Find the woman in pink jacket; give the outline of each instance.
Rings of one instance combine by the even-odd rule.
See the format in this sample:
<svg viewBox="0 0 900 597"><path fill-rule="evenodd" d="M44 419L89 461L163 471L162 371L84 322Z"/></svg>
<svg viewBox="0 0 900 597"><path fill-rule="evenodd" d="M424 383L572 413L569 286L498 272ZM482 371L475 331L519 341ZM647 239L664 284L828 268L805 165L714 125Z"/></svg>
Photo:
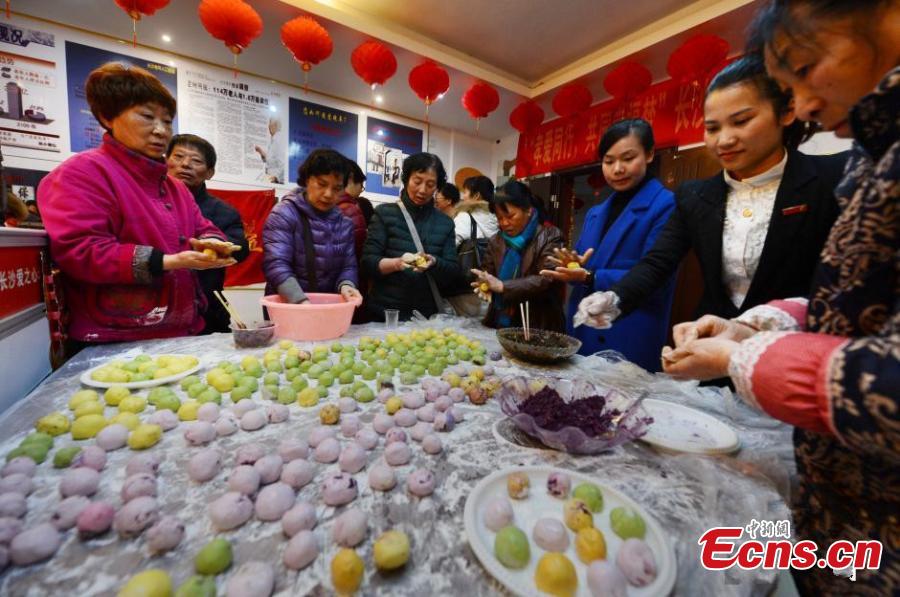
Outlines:
<svg viewBox="0 0 900 597"><path fill-rule="evenodd" d="M172 123L176 110L175 99L151 73L136 67L111 62L91 72L84 87L93 114L106 130L101 146L71 157L45 177L38 188L38 200L50 241L50 252L63 274L62 283L70 309L68 337L76 349L87 343L127 341L195 334L203 328L202 310L206 307L194 270L228 266L234 260L204 255L197 239L226 237L203 216L185 184L168 176L163 154L172 135Z"/></svg>

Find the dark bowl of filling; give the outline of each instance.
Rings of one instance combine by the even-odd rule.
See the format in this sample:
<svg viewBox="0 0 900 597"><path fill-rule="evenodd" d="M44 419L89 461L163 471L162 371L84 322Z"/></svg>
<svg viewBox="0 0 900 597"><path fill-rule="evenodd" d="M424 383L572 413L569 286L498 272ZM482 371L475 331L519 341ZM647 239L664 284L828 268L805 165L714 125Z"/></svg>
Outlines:
<svg viewBox="0 0 900 597"><path fill-rule="evenodd" d="M536 363L552 363L567 359L575 355L580 348L582 343L576 338L561 333L540 329L530 329L527 341L523 328L504 328L497 330L496 335L501 346L513 356L527 362Z"/></svg>

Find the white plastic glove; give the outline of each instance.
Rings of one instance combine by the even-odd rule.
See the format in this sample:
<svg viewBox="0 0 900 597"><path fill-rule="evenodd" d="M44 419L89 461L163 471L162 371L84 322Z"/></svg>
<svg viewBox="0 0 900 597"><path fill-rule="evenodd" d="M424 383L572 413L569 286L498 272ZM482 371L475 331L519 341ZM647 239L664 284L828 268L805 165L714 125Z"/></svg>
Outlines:
<svg viewBox="0 0 900 597"><path fill-rule="evenodd" d="M583 299L579 304L577 312L573 319L574 327L584 325L599 329L608 329L621 314L619 307L619 297L613 291L602 291L591 294Z"/></svg>

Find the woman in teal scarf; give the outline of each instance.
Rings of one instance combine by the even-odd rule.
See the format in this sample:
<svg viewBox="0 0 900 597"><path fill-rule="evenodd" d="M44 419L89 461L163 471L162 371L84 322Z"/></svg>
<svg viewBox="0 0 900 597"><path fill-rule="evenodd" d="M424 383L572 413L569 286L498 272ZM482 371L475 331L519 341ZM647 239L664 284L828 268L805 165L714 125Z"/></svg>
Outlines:
<svg viewBox="0 0 900 597"><path fill-rule="evenodd" d="M550 264L554 249L563 247L561 231L553 226L542 225L542 218L527 185L517 181L509 181L498 189L491 204L491 210L497 217L500 231L490 239L483 263L483 270L472 270L476 277L472 285L480 296L491 303L483 324L489 327L499 328L522 326L519 304L528 303L531 328L564 331L565 327L563 308L564 284L540 276L539 272Z"/></svg>

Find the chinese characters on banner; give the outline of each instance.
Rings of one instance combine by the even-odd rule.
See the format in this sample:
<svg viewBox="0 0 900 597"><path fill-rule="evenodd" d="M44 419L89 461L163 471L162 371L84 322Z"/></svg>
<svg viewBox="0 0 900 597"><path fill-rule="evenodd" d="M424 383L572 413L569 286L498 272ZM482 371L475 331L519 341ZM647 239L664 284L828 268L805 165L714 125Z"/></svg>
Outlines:
<svg viewBox="0 0 900 597"><path fill-rule="evenodd" d="M77 152L100 146L104 130L92 114L87 102L84 86L87 78L91 71L108 62L116 62L131 66L137 66L147 70L157 77L173 96L177 98L177 71L174 67L118 53L66 41L66 71L67 75L69 124L71 139L71 152ZM177 118L173 125L173 131L178 131Z"/></svg>
<svg viewBox="0 0 900 597"><path fill-rule="evenodd" d="M29 307L43 302L41 275L41 247L7 247L0 249L0 319L12 314L17 313Z"/></svg>
<svg viewBox="0 0 900 597"><path fill-rule="evenodd" d="M225 287L241 286L265 282L262 266L263 256L262 231L266 220L276 200L274 190L242 191L209 189L210 194L221 199L238 210L242 219L245 237L248 241L250 253L245 260L226 269Z"/></svg>
<svg viewBox="0 0 900 597"><path fill-rule="evenodd" d="M285 96L275 87L257 79L248 77L234 78L232 74L222 70L202 70L195 66L183 70L180 80L185 123L189 123L189 128L180 132L199 135L212 143L217 153L216 179L232 182L254 182L282 184L286 182L287 138L287 114Z"/></svg>
<svg viewBox="0 0 900 597"><path fill-rule="evenodd" d="M703 141L703 89L694 85L682 85L670 80L654 85L625 104L611 100L593 106L584 112L545 123L534 130L520 135L516 161L516 176L520 178L545 173L598 161L597 151L600 138L606 129L615 122L624 118L642 117L652 125L657 147L683 145Z"/></svg>
<svg viewBox="0 0 900 597"><path fill-rule="evenodd" d="M64 125L65 98L58 86L56 37L52 34L6 23L0 22L0 141L3 145L49 152L61 152L61 138Z"/></svg>
<svg viewBox="0 0 900 597"><path fill-rule="evenodd" d="M314 149L333 149L353 161L357 161L358 116L352 113L299 99L289 98L290 132L289 159L289 177L292 183L296 181L298 168Z"/></svg>

